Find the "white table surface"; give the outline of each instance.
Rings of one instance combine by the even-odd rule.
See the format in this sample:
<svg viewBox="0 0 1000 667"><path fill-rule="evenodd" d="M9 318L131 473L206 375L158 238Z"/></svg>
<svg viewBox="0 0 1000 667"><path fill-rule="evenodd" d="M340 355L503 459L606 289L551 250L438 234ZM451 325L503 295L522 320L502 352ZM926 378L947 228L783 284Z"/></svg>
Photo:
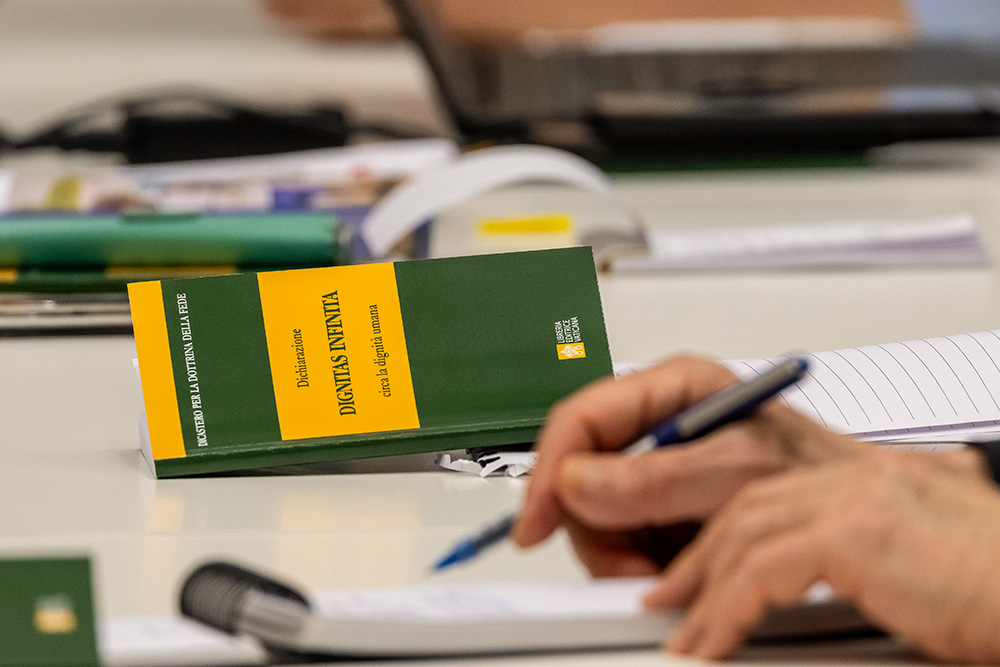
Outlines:
<svg viewBox="0 0 1000 667"><path fill-rule="evenodd" d="M138 393L131 365L135 345L129 337L0 338L0 554L87 553L94 558L99 610L106 617L170 614L175 609L177 585L185 573L206 558L232 558L288 578L308 589L423 583L434 558L472 528L517 506L524 480L474 477L435 470L427 457L339 464L304 474L153 480L137 450ZM696 350L729 358L775 354L790 350L813 351L994 328L1000 320L996 286L1000 273L996 264L977 268L862 270L602 276L601 287L613 357L619 361L650 361L680 350ZM724 224L737 217L759 222L776 215L788 221L852 214L895 215L970 210L977 216L994 257L1000 240L992 167L979 165L954 172L884 173L869 171L626 178L621 187L642 211L666 224ZM440 575L440 581L577 580L586 576L574 560L563 537L526 555L504 546L468 566ZM529 210L565 195L554 191L547 198L532 190L488 196L475 212ZM673 659L654 651L613 656L621 664L659 664ZM603 664L611 656L535 657L537 664ZM458 210L447 223L460 224L464 212Z"/></svg>
<svg viewBox="0 0 1000 667"><path fill-rule="evenodd" d="M314 588L402 585L426 581L429 563L469 529L517 506L525 481L502 478L483 479L435 470L425 457L334 465L305 474L154 480L137 451L138 392L132 369L133 340L123 337L0 338L0 555L82 553L93 556L99 613L106 617L173 614L180 577L207 557L234 558ZM390 113L440 124L422 67L407 47L305 44L263 26L252 1L211 0L209 21L190 21L194 5L184 0L57 2L53 0L6 0L0 4L0 122L14 130L27 129L82 100L182 78L267 100L325 98L340 87L362 114ZM699 351L727 358L771 355L793 350L816 351L1000 327L1000 259L989 267L604 276L600 282L614 360L647 362L681 350ZM676 228L913 217L969 211L977 218L993 257L1000 257L1000 148L972 145L928 153L931 164L852 170L630 176L617 179L623 192L654 225ZM471 565L440 575L441 581L577 580L587 576L574 561L564 538L526 555L504 546ZM530 188L488 195L447 215L440 229L463 229L482 215L575 209L583 226L621 214L581 203L577 194ZM659 664L678 661L654 650L634 653L538 657L513 662L550 665ZM110 28L100 12L141 6L155 12L127 14L126 29ZM825 653L821 662L879 663L878 650L851 654ZM749 654L746 660L795 664L798 654ZM165 22L188 31L182 37L165 36L149 27ZM502 249L457 244L451 251ZM481 666L513 661L467 661Z"/></svg>

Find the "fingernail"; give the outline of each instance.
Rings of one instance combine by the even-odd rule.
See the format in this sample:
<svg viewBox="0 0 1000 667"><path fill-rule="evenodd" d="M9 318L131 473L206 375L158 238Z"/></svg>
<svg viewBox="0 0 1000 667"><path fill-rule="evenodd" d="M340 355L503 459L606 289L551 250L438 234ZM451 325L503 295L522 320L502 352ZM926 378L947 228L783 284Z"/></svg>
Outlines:
<svg viewBox="0 0 1000 667"><path fill-rule="evenodd" d="M561 473L568 490L579 496L591 498L598 494L602 476L600 467L589 461L571 458L564 462Z"/></svg>

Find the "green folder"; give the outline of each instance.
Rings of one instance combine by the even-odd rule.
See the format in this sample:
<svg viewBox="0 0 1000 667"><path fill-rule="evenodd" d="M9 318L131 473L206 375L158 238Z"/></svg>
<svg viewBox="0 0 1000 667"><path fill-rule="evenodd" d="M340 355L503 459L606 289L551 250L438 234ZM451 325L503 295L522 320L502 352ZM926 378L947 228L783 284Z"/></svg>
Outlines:
<svg viewBox="0 0 1000 667"><path fill-rule="evenodd" d="M347 229L333 213L250 213L239 215L177 214L138 214L115 216L44 216L22 215L0 219L0 267L76 267L200 265L311 266L340 263L343 259Z"/></svg>

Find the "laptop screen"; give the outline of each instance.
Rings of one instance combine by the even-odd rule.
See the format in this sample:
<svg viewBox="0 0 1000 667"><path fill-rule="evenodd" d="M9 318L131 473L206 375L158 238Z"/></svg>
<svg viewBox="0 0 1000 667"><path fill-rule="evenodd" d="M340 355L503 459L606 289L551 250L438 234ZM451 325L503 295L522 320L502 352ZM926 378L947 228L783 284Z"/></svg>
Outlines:
<svg viewBox="0 0 1000 667"><path fill-rule="evenodd" d="M693 2L678 0L636 0L626 3L586 0L392 0L405 29L418 42L435 76L442 97L460 131L470 137L511 135L547 143L588 143L597 135L606 141L642 141L659 136L672 146L689 136L699 145L698 133L725 134L724 142L761 132L855 135L861 145L928 136L970 136L996 133L993 112L1000 83L1000 3L990 0L783 0ZM816 127L817 118L830 123L846 118L848 126Z"/></svg>

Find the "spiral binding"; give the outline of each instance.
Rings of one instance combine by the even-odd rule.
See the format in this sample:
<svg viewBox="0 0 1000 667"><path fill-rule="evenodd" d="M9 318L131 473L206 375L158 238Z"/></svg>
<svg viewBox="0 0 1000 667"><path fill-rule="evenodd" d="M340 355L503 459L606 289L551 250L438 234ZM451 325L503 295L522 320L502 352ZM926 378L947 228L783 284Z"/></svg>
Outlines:
<svg viewBox="0 0 1000 667"><path fill-rule="evenodd" d="M305 597L286 585L234 564L218 561L214 561L199 566L186 578L180 593L180 613L231 634L237 634L248 594L257 593L275 597L301 605L303 609L309 609L309 604Z"/></svg>

